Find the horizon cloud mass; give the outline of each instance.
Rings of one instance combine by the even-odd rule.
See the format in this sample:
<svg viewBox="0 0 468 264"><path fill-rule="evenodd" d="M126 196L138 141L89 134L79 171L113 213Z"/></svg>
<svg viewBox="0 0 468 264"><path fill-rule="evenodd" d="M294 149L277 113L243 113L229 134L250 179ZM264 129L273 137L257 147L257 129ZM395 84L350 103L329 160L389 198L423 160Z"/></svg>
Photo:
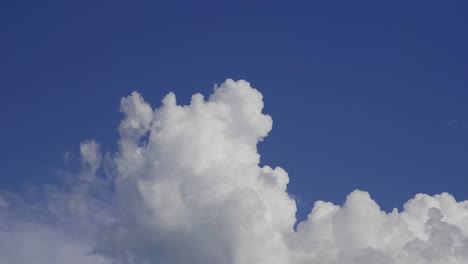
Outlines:
<svg viewBox="0 0 468 264"><path fill-rule="evenodd" d="M448 192L433 196L417 194L403 206L403 211L384 212L367 192L356 190L350 193L342 206L319 200L315 203L307 219L296 224L296 203L287 190L289 179L287 172L279 167L260 166L260 156L257 150L257 143L267 136L272 128L272 118L263 113L263 98L261 93L244 80L235 81L227 78L206 100L201 94L194 94L189 105L178 105L174 93L167 94L159 108L152 108L137 91L121 99L120 110L124 116L119 127L118 152L104 154L95 140L83 141L80 146L81 168L79 173L72 175L66 188L47 186L33 192L34 202L7 191L0 193L0 264L54 263L179 264L185 263L280 264L468 264L468 201L457 202Z"/></svg>

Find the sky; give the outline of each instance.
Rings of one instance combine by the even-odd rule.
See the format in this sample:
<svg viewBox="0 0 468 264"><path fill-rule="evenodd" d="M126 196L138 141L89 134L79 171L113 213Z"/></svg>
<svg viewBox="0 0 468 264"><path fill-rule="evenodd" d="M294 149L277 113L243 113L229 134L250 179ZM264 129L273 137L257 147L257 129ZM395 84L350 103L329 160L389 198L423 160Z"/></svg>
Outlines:
<svg viewBox="0 0 468 264"><path fill-rule="evenodd" d="M12 1L0 3L0 90L0 109L2 149L0 153L0 191L28 197L31 187L52 184L61 192L69 188L64 182L64 175L94 175L95 159L90 159L80 146L100 145L91 152L114 155L114 166L121 164L118 156L125 152L120 142L126 137L118 126L132 110L122 110L121 99L137 91L154 110L162 106L161 100L172 91L180 105L189 105L193 94L202 93L208 101L216 84L237 87L243 85L230 83L226 79L245 80L261 94L264 107L261 112L272 117L272 130L264 128L252 141L263 138L258 144L259 166L282 167L289 175L288 194L295 199L298 219L305 220L317 199L343 205L348 194L357 189L368 192L382 210L388 213L404 204L419 192L433 196L447 191L458 201L468 200L468 108L466 103L468 78L468 4L464 1L316 1L283 3L272 1L129 2L119 1L40 2L34 1ZM113 256L112 251L101 249L99 254Z"/></svg>

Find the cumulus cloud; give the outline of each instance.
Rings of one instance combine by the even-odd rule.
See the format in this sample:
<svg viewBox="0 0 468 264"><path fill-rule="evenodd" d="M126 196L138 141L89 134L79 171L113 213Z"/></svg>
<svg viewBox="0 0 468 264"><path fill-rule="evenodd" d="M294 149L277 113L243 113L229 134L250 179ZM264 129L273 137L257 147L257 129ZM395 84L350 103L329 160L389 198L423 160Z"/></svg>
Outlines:
<svg viewBox="0 0 468 264"><path fill-rule="evenodd" d="M103 155L95 141L84 141L80 147L82 169L67 189L47 188L40 194L44 201L32 203L14 201L19 199L4 194L0 200L0 254L9 263L115 263L119 264L176 263L292 264L309 263L325 264L406 263L425 264L468 263L468 201L458 202L448 193L432 196L419 194L405 204L402 211L383 212L367 192L356 190L349 194L343 206L317 200L307 219L296 226L296 203L287 191L289 177L286 171L279 167L259 166L260 156L257 150L257 143L267 136L273 126L271 117L262 113L263 103L262 94L245 81L235 81L228 79L206 99L200 94L193 95L189 105L178 105L174 93L167 94L159 108L152 108L137 91L122 99L120 110L124 116L119 128L119 149L116 153Z"/></svg>

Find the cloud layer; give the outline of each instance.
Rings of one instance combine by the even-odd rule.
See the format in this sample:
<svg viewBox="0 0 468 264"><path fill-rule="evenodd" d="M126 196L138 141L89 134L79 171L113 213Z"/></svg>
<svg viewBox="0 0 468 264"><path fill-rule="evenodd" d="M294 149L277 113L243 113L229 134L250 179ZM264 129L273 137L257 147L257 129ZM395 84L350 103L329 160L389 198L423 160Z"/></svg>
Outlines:
<svg viewBox="0 0 468 264"><path fill-rule="evenodd" d="M119 149L117 153L102 155L95 141L84 141L80 148L82 168L66 190L48 187L35 194L44 198L39 201L27 202L11 194L4 194L0 200L0 254L5 263L114 263L121 264L168 263L298 264L303 263L331 264L402 263L427 264L468 263L468 201L458 202L448 193L432 196L419 194L405 204L403 212L384 213L366 192L357 190L349 194L343 206L317 201L307 219L293 228L296 222L296 203L287 192L288 174L280 167L259 166L260 156L257 151L257 143L267 136L272 127L272 118L262 113L263 105L262 95L247 82L228 79L206 99L200 94L193 95L189 105L177 105L175 94L168 94L159 108L154 109L136 92L122 99L120 109L124 116L119 128Z"/></svg>

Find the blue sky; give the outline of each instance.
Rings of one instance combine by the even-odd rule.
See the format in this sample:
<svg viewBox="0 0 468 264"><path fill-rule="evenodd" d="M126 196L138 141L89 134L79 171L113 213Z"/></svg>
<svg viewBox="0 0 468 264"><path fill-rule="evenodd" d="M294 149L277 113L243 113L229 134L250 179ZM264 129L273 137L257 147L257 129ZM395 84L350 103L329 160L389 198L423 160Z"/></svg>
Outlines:
<svg viewBox="0 0 468 264"><path fill-rule="evenodd" d="M433 194L448 191L459 200L468 199L468 107L466 103L468 96L468 7L466 1L317 1L286 3L261 1L227 2L218 1L158 3L151 2L97 1L61 2L11 1L0 5L0 68L0 109L2 149L0 159L0 190L23 190L24 186L54 182L58 170L64 168L63 156L66 151L78 152L79 143L84 139L96 139L105 150L116 150L117 128L122 115L118 112L120 98L137 89L155 107L167 92L173 91L181 102L187 103L193 93L210 94L215 83L221 83L227 78L246 79L264 95L265 113L273 117L273 130L259 147L263 164L283 166L291 178L289 190L300 198L299 208L302 215L310 209L311 203L318 199L342 203L349 192L357 188L366 190L387 210L397 207L419 192Z"/></svg>

